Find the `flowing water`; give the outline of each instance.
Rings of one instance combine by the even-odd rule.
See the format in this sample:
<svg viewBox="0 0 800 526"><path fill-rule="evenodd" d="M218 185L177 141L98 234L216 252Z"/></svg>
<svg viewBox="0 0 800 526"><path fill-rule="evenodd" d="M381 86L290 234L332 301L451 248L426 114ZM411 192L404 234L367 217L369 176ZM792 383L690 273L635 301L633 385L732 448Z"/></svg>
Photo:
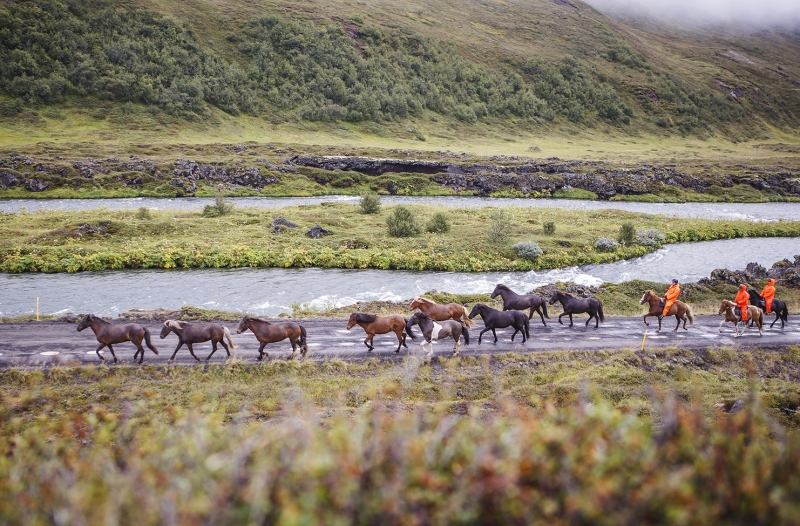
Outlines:
<svg viewBox="0 0 800 526"><path fill-rule="evenodd" d="M751 261L769 267L777 261L800 254L800 238L747 238L741 239L670 245L644 257L615 263L532 272L457 273L328 269L255 269L251 268L225 269L149 270L87 272L72 274L0 274L0 316L14 316L32 313L38 296L43 314L72 312L114 315L133 308L148 309L160 308L175 309L188 305L206 308L269 315L292 311L292 304L307 304L315 309L347 305L366 300L404 300L433 289L455 293L490 293L498 282L504 283L521 294L537 286L567 280L586 285L641 279L667 283L673 278L686 282L706 277L716 268L742 269Z"/></svg>
<svg viewBox="0 0 800 526"><path fill-rule="evenodd" d="M668 216L757 221L800 220L800 203L653 203L597 201L558 199L527 199L458 197L452 196L424 197L382 196L381 201L384 205L405 204L423 204L454 208L503 207L544 208L558 208L570 210L602 210L611 209L642 213L663 214ZM45 210L89 210L104 207L111 210L136 209L143 206L155 210L202 210L204 206L215 203L212 198L121 198L110 199L0 199L0 212L15 213L23 209L28 211ZM322 196L318 197L291 197L287 198L245 197L229 199L239 208L278 209L295 205L311 205L326 202L358 203L359 196Z"/></svg>

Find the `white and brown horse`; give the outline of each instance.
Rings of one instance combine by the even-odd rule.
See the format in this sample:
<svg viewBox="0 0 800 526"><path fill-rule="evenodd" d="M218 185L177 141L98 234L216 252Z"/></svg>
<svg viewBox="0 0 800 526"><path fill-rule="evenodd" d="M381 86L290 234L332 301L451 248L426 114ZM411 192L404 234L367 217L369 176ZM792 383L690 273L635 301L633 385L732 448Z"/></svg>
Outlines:
<svg viewBox="0 0 800 526"><path fill-rule="evenodd" d="M454 356L459 354L461 345L460 342L460 336L464 337L465 344L469 345L469 332L464 321L455 321L451 320L435 321L427 314L423 312L416 312L407 322L405 328L406 332L412 339L415 337L410 328L413 325L418 325L423 333L423 340L420 344L421 349L425 351L425 343L429 344L428 356L433 355L432 339L442 339L450 337L455 340L454 350Z"/></svg>
<svg viewBox="0 0 800 526"><path fill-rule="evenodd" d="M728 322L734 323L734 327L736 336L742 335L747 328L747 323L742 323L741 314L737 315L734 310L738 305L731 300L723 300L718 311L721 316L724 312L725 320L720 323L719 330L722 333L722 326ZM764 312L759 308L753 305L747 305L747 314L749 319L755 321L759 330L759 334L763 336L763 332ZM743 326L741 332L738 329L741 322Z"/></svg>
<svg viewBox="0 0 800 526"><path fill-rule="evenodd" d="M453 318L456 322L463 321L468 329L474 326L475 322L468 317L468 312L464 306L456 303L450 303L441 305L429 299L421 297L415 297L409 305L407 309L412 310L416 308L425 313L434 321L441 321Z"/></svg>

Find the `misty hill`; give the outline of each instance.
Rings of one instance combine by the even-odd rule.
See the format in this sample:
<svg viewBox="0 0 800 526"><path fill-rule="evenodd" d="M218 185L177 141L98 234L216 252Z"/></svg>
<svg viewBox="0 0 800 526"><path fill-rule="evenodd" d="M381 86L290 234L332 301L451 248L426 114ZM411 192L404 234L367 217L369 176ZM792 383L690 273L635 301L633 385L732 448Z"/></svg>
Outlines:
<svg viewBox="0 0 800 526"><path fill-rule="evenodd" d="M358 2L347 0L183 0L179 1L31 0L0 4L0 128L35 118L64 118L58 111L93 109L96 120L115 114L124 128L127 116L143 112L156 115L163 124L249 114L273 123L297 121L348 122L363 127L386 122L439 122L453 126L476 123L528 130L592 128L630 133L719 134L736 139L756 136L771 127L793 131L800 122L800 30L689 30L647 21L611 19L583 3L569 0L423 0Z"/></svg>

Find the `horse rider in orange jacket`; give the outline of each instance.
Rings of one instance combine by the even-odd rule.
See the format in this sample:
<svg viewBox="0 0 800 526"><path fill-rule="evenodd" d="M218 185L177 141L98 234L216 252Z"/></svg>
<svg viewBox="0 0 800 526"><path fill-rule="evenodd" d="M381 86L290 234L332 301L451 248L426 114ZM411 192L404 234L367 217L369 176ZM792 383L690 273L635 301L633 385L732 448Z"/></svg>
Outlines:
<svg viewBox="0 0 800 526"><path fill-rule="evenodd" d="M748 321L747 310L749 303L749 295L745 284L740 284L739 289L736 296L734 300L741 312L741 320L744 322Z"/></svg>
<svg viewBox="0 0 800 526"><path fill-rule="evenodd" d="M680 295L681 291L680 287L678 285L678 280L673 278L672 284L669 288L664 297L665 305L662 314L657 318L661 319L668 314L671 307Z"/></svg>
<svg viewBox="0 0 800 526"><path fill-rule="evenodd" d="M775 296L776 289L774 285L775 285L775 279L770 278L767 285L763 288L760 294L765 301L766 305L766 313L772 313L771 309L773 300Z"/></svg>

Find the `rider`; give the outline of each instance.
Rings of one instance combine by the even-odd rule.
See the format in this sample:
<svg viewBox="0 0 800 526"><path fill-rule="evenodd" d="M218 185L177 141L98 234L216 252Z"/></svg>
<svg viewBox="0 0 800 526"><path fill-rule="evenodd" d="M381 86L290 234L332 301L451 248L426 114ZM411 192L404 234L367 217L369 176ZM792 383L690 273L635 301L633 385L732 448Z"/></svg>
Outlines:
<svg viewBox="0 0 800 526"><path fill-rule="evenodd" d="M665 305L662 313L659 317L659 320L668 314L671 307L680 295L681 291L680 287L678 285L678 280L673 278L672 284L666 293L664 297Z"/></svg>
<svg viewBox="0 0 800 526"><path fill-rule="evenodd" d="M741 320L744 322L748 321L747 312L747 308L749 304L749 295L745 284L740 284L739 289L736 296L734 300L741 312Z"/></svg>
<svg viewBox="0 0 800 526"><path fill-rule="evenodd" d="M761 294L762 298L765 300L766 306L766 313L772 313L771 309L776 290L775 286L775 279L770 278L767 285L762 289Z"/></svg>

